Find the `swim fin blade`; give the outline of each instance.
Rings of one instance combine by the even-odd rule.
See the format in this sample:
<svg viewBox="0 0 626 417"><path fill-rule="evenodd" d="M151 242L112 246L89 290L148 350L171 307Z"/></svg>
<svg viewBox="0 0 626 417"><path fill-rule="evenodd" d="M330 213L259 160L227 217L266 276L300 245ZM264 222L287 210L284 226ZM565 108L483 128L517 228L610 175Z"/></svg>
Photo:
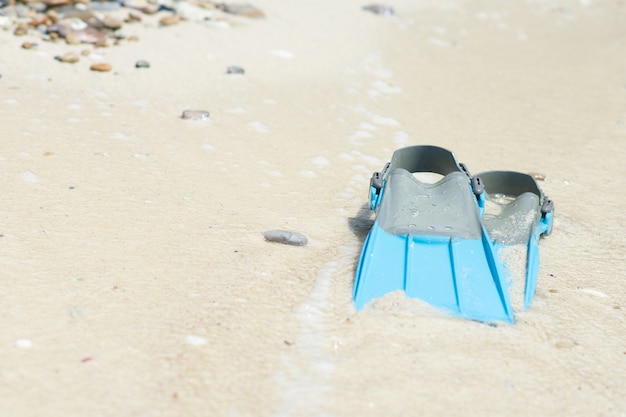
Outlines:
<svg viewBox="0 0 626 417"><path fill-rule="evenodd" d="M549 235L552 228L554 212L554 203L544 195L534 178L528 174L512 171L489 171L477 175L481 180L485 191L487 204L493 205L497 210L487 210L482 221L497 252L506 246L517 245L526 245L526 266L524 298L524 307L529 309L535 294L539 268L539 240L542 235Z"/></svg>
<svg viewBox="0 0 626 417"><path fill-rule="evenodd" d="M414 146L397 150L383 172L374 175L371 186L371 206L377 210L377 218L364 244L357 269L353 299L357 310L361 309L370 301L396 290L403 290L408 297L421 299L432 305L466 318L482 321L514 321L507 290L501 281L500 265L492 244L480 222L480 199L474 191L470 175L449 150L433 146ZM414 177L415 172L430 172L440 174L442 179L432 184L423 182Z"/></svg>

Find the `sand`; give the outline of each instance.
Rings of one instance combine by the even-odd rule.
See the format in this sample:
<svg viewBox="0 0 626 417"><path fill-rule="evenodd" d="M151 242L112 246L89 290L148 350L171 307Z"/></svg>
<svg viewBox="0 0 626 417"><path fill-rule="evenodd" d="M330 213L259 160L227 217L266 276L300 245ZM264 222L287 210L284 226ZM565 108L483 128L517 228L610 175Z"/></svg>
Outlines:
<svg viewBox="0 0 626 417"><path fill-rule="evenodd" d="M388 19L362 10L360 1L287 2L258 0L266 19L233 18L228 25L192 22L159 28L154 19L123 27L124 34L139 36L140 41L94 51L100 55L68 65L54 61L53 56L85 47L43 42L33 51L19 48L28 39L0 30L0 169L3 193L0 214L0 416L178 416L535 415L626 416L626 288L624 207L626 134L626 5L617 1L394 1L396 16ZM366 207L369 175L381 168L397 147L429 143L452 149L471 170L508 169L546 174L541 186L557 205L553 234L542 241L538 289L531 309L516 311L516 324L491 326L447 316L421 302L393 292L357 314L351 302L354 268L372 217ZM305 233L310 243L301 247L265 242L262 233L275 228ZM184 109L209 110L211 120L195 122L179 118ZM101 59L114 67L108 74L89 71L89 65ZM245 75L225 74L229 64L245 68ZM133 68L138 59L149 60L151 68Z"/></svg>

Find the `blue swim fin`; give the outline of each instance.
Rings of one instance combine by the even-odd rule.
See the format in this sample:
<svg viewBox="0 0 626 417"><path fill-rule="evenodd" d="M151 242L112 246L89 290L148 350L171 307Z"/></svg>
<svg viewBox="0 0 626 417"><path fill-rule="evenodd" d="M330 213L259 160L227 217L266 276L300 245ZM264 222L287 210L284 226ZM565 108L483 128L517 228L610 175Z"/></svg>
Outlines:
<svg viewBox="0 0 626 417"><path fill-rule="evenodd" d="M356 274L353 300L358 311L371 300L396 290L404 290L408 297L419 298L437 307L445 309L456 315L480 321L514 321L508 293L501 280L501 267L493 246L481 222L481 216L484 198L479 181L474 181L463 165L458 163L453 153L443 148L432 146L414 146L397 150L382 172L373 174L370 186L370 205L377 213L376 220L364 244ZM422 182L412 174L425 172L440 174L442 178L435 183Z"/></svg>
<svg viewBox="0 0 626 417"><path fill-rule="evenodd" d="M487 201L495 205L496 210L486 210L483 220L483 224L497 251L506 246L522 244L526 246L527 255L524 300L525 308L529 308L535 294L539 265L539 240L542 235L549 235L552 228L554 212L554 203L545 196L533 177L527 174L511 171L489 171L477 175L484 186Z"/></svg>

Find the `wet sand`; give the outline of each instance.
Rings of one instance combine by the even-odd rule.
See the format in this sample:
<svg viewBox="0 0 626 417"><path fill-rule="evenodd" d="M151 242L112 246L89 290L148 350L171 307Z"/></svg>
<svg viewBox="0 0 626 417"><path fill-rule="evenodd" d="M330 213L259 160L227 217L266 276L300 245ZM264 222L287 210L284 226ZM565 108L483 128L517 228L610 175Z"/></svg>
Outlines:
<svg viewBox="0 0 626 417"><path fill-rule="evenodd" d="M164 28L148 20L122 29L141 41L96 50L114 69L108 73L91 72L87 57L75 64L58 63L53 56L84 48L43 42L33 51L19 48L26 39L0 30L0 167L3 195L0 211L0 414L4 416L319 415L623 415L626 411L626 364L623 197L626 150L626 6L618 2L574 1L545 2L395 2L396 17L384 18L362 10L359 1L294 3L270 0L254 3L266 13L266 19L234 19L229 27L191 21ZM532 309L516 311L516 325L490 326L447 316L421 302L392 293L357 314L350 300L357 257L373 218L366 208L369 175L382 167L397 147L429 143L450 148L474 172L508 169L546 174L541 186L557 205L553 235L542 240L538 288ZM305 233L310 243L301 247L265 242L262 233L275 228ZM196 122L179 118L185 109L207 110L211 120ZM245 68L245 75L225 73L229 64ZM150 69L133 67L138 59L149 60Z"/></svg>

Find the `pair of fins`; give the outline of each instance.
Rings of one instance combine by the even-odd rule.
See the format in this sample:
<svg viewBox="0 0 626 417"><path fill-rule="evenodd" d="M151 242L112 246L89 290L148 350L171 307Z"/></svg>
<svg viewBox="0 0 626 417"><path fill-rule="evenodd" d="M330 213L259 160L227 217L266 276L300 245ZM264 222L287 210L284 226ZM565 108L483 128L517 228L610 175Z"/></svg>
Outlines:
<svg viewBox="0 0 626 417"><path fill-rule="evenodd" d="M498 321L515 322L504 267L497 254L503 246L523 244L527 246L526 278L524 299L526 309L530 306L535 292L539 263L538 241L541 235L548 235L552 227L554 208L552 201L545 197L532 176L513 171L490 171L472 177L465 165L459 163L451 151L436 146L420 145L397 150L381 172L373 174L370 184L370 208L376 211L376 220L364 243L356 274L353 297L356 309L360 310L370 301L396 290L403 290L409 298L418 298L461 317L486 322ZM441 179L434 183L422 181L415 173L433 173L441 175ZM485 205L488 200L496 213L485 213Z"/></svg>

